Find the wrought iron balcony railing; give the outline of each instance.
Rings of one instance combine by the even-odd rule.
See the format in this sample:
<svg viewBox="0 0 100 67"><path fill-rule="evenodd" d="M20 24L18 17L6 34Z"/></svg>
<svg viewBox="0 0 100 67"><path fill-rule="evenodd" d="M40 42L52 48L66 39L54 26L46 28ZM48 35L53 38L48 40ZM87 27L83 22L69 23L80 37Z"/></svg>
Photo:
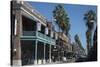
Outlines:
<svg viewBox="0 0 100 67"><path fill-rule="evenodd" d="M34 31L23 31L23 36L36 36L36 32Z"/></svg>
<svg viewBox="0 0 100 67"><path fill-rule="evenodd" d="M34 37L39 38L52 43L55 43L55 39L54 39L50 37L45 34L41 33L37 31L23 31L23 35L21 36L30 36L28 37L32 36L36 36Z"/></svg>

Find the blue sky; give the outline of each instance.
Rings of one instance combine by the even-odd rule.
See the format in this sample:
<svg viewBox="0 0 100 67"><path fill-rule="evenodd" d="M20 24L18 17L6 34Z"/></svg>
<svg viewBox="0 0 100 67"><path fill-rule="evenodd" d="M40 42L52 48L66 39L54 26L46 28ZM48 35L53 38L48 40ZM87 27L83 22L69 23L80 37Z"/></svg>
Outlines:
<svg viewBox="0 0 100 67"><path fill-rule="evenodd" d="M79 5L67 4L63 4L65 11L67 12L70 19L71 29L70 28L71 40L73 43L75 34L78 34L81 40L82 44L83 47L86 48L86 38L85 33L87 29L85 25L85 21L83 20L84 16L84 15L87 11L91 9L95 11L96 13L97 11L97 7L92 5L93 6L89 5ZM28 2L37 10L45 17L46 17L47 20L52 21L53 15L53 13L52 12L57 4L55 3L48 3L34 2Z"/></svg>

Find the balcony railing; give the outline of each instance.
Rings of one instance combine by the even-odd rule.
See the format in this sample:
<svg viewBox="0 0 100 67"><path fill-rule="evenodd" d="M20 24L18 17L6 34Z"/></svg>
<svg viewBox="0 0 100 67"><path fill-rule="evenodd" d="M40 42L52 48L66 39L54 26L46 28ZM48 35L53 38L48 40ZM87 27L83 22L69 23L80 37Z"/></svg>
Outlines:
<svg viewBox="0 0 100 67"><path fill-rule="evenodd" d="M45 34L43 34L37 31L23 31L23 36L36 36L34 37L40 38L46 41L53 43L55 43L55 39L53 39Z"/></svg>
<svg viewBox="0 0 100 67"><path fill-rule="evenodd" d="M23 36L36 36L36 32L34 31L23 31Z"/></svg>

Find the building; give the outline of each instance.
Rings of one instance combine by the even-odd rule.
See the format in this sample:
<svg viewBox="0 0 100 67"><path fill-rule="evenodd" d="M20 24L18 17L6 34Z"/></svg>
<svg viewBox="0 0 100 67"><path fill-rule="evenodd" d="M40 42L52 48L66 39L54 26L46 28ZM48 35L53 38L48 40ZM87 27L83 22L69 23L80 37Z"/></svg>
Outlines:
<svg viewBox="0 0 100 67"><path fill-rule="evenodd" d="M45 17L43 16L28 3L25 1L11 1L11 65L20 65L37 64L45 64L55 62L59 62L57 61L62 62L63 60L64 55L65 57L66 52L68 52L72 51L72 47L70 45L68 41L69 40L67 36L63 33L61 32L57 32L52 28L54 28L51 22L47 21Z"/></svg>
<svg viewBox="0 0 100 67"><path fill-rule="evenodd" d="M58 57L61 62L65 62L66 61L67 63L67 53L72 52L72 47L70 43L69 42L69 38L65 35L66 34L62 32L58 32L58 40L57 38L56 43L58 47L58 54L59 56ZM66 59L66 60L65 61L65 59Z"/></svg>
<svg viewBox="0 0 100 67"><path fill-rule="evenodd" d="M18 65L35 64L40 64L51 63L52 59L51 61L51 52L52 46L56 44L54 37L51 35L50 35L52 31L51 27L50 30L47 23L45 16L44 18L38 11L37 11L26 2L24 1L11 1L11 64L14 65Z"/></svg>
<svg viewBox="0 0 100 67"><path fill-rule="evenodd" d="M72 50L74 54L74 56L76 60L80 58L85 58L86 56L85 50L78 45L77 43L73 42L72 46Z"/></svg>

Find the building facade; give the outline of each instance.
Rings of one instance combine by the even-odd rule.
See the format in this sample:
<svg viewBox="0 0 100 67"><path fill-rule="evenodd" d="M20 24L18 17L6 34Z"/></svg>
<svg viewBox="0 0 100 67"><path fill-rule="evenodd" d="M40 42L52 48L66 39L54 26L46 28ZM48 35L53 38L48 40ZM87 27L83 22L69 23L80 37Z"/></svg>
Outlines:
<svg viewBox="0 0 100 67"><path fill-rule="evenodd" d="M77 43L73 42L72 46L72 50L74 54L75 60L79 59L80 58L86 58L86 54L85 49L82 49Z"/></svg>
<svg viewBox="0 0 100 67"><path fill-rule="evenodd" d="M11 1L11 65L20 65L37 64L43 64L50 63L58 61L63 61L62 57L64 57L64 52L69 51L73 50L72 49L70 45L69 43L68 45L68 40L65 34L60 32L56 32L53 28L53 27L52 23L48 22L44 16L43 16L28 3L24 1Z"/></svg>
<svg viewBox="0 0 100 67"><path fill-rule="evenodd" d="M26 2L20 1L12 1L11 4L11 42L12 62L13 65L18 65L33 64L49 63L51 63L51 47L55 45L55 39L51 36L49 31L48 30L49 28L47 26L47 22L45 18L34 9ZM52 32L52 29L51 30Z"/></svg>

